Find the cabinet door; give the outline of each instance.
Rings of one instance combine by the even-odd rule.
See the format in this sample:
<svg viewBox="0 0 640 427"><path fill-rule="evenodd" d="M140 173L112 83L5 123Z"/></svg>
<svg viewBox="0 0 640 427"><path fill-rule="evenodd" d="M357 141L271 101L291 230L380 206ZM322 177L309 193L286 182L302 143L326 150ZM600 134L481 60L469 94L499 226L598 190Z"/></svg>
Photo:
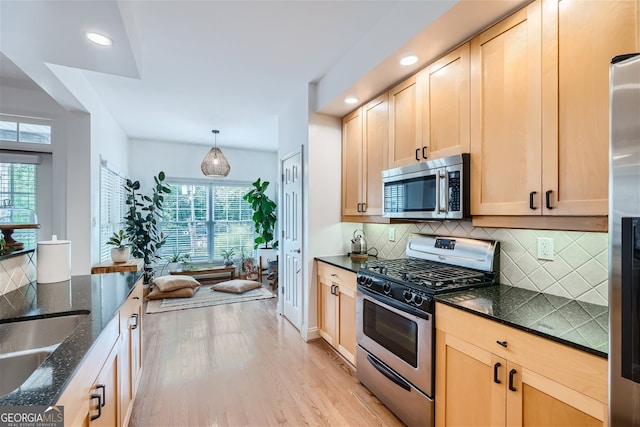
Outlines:
<svg viewBox="0 0 640 427"><path fill-rule="evenodd" d="M606 405L572 389L520 366L508 361L507 366L507 379L510 375L513 381L508 384L507 395L507 426L564 426L601 427L605 426L608 414Z"/></svg>
<svg viewBox="0 0 640 427"><path fill-rule="evenodd" d="M91 390L92 397L91 402L90 417L98 417L90 421L90 426L98 426L111 427L120 425L119 414L118 375L118 366L119 360L117 346L111 353L100 372ZM101 396L95 398L92 396ZM100 403L100 408L97 407Z"/></svg>
<svg viewBox="0 0 640 427"><path fill-rule="evenodd" d="M431 159L469 152L470 146L470 84L469 42L461 46L432 64L419 74L418 78L422 80L421 92L423 110L422 127L422 145L427 147L427 157Z"/></svg>
<svg viewBox="0 0 640 427"><path fill-rule="evenodd" d="M140 377L141 369L141 341L142 337L141 333L142 299L143 290L142 285L142 280L138 285L133 289L127 300L120 309L120 365L119 372L120 410L121 425L127 425L129 416L132 409L132 403L136 392Z"/></svg>
<svg viewBox="0 0 640 427"><path fill-rule="evenodd" d="M418 94L418 81L415 74L403 82L393 88L388 92L389 100L389 169L414 163L423 160L421 138L421 100Z"/></svg>
<svg viewBox="0 0 640 427"><path fill-rule="evenodd" d="M356 354L356 290L341 285L338 289L338 317L339 321L338 326L338 351L350 362L354 365L356 364L355 356Z"/></svg>
<svg viewBox="0 0 640 427"><path fill-rule="evenodd" d="M539 2L534 2L477 36L471 40L471 180L472 184L471 205L471 215L541 215L541 207L541 8ZM535 210L530 209L530 194L533 194Z"/></svg>
<svg viewBox="0 0 640 427"><path fill-rule="evenodd" d="M362 123L361 108L343 118L342 149L342 212L344 216L355 215L361 215L359 207L363 201L362 190L362 173L363 169L362 150Z"/></svg>
<svg viewBox="0 0 640 427"><path fill-rule="evenodd" d="M363 195L364 211L365 215L374 216L382 216L382 196L383 192L381 172L388 168L388 142L389 136L388 127L389 123L387 94L385 93L367 104L362 108L363 124Z"/></svg>
<svg viewBox="0 0 640 427"><path fill-rule="evenodd" d="M320 334L328 343L334 347L337 347L336 336L337 332L337 319L336 315L337 303L335 295L332 292L334 285L331 281L324 277L319 275L318 278L318 325Z"/></svg>
<svg viewBox="0 0 640 427"><path fill-rule="evenodd" d="M635 1L545 0L543 12L543 164L543 193L550 191L550 210L544 205L544 215L608 215L609 111L609 66L611 58L622 53L636 52L637 10L639 4Z"/></svg>
<svg viewBox="0 0 640 427"><path fill-rule="evenodd" d="M489 352L436 329L436 412L436 426L504 426L506 411L505 393L506 375L506 361Z"/></svg>

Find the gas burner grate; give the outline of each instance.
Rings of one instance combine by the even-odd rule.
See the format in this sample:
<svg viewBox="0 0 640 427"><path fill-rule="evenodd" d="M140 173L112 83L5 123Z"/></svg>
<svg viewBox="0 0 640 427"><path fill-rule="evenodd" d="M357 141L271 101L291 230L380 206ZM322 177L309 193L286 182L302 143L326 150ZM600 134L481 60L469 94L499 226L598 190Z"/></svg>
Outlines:
<svg viewBox="0 0 640 427"><path fill-rule="evenodd" d="M371 261L365 264L364 268L395 280L423 288L431 292L443 292L470 286L481 285L493 283L494 274L471 269L433 261L414 258L401 258L399 259Z"/></svg>

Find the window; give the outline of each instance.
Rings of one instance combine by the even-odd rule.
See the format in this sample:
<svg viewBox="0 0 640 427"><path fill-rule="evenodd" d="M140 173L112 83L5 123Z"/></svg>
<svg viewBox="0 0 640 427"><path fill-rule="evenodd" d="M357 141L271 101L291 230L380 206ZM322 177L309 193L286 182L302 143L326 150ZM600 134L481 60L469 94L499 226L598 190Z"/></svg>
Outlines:
<svg viewBox="0 0 640 427"><path fill-rule="evenodd" d="M250 184L236 184L226 183L222 185L217 183L183 182L167 180L173 192L165 196L163 215L162 230L167 240L162 249L162 255L168 255L176 252L190 254L192 260L209 262L222 260L222 251L233 249L237 258L243 251L246 256L254 256L254 225L252 219L253 212L250 205L241 198L251 189Z"/></svg>
<svg viewBox="0 0 640 427"><path fill-rule="evenodd" d="M24 118L19 118L12 116L0 116L0 140L26 143L45 144L51 144L51 133L52 127L48 124L48 120L44 119Z"/></svg>
<svg viewBox="0 0 640 427"><path fill-rule="evenodd" d="M126 192L124 186L126 182L126 178L108 167L107 163L103 161L101 166L100 185L100 261L109 261L111 248L106 243L114 232L125 228L125 222L124 217L126 213Z"/></svg>
<svg viewBox="0 0 640 427"><path fill-rule="evenodd" d="M24 163L12 163L11 162L0 162L0 205L9 200L15 208L25 208L36 212L36 164ZM15 230L13 234L13 239L23 243L25 248L35 248L36 244L36 229L26 229L24 230ZM12 220L18 222L30 222L30 218L14 218ZM26 158L32 158L37 159L37 156L23 156Z"/></svg>

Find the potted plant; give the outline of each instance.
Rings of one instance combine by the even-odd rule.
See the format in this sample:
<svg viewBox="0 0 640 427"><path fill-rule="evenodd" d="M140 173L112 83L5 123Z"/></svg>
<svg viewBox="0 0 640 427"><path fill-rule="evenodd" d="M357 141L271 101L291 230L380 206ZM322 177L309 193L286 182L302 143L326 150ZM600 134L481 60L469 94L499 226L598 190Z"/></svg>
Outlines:
<svg viewBox="0 0 640 427"><path fill-rule="evenodd" d="M190 254L184 253L175 252L170 255L166 257L168 263L167 265L169 272L176 272L180 263L190 263Z"/></svg>
<svg viewBox="0 0 640 427"><path fill-rule="evenodd" d="M241 255L241 260L239 268L239 278L241 279L256 280L258 277L257 266L255 265L255 261L253 257L249 257L245 256L243 251Z"/></svg>
<svg viewBox="0 0 640 427"><path fill-rule="evenodd" d="M131 252L134 257L143 259L145 272L144 279L145 283L149 284L153 276L153 269L150 262L159 258L158 251L165 243L165 238L159 229L158 224L162 212L164 195L170 193L171 189L164 184L165 174L161 171L155 178L151 196L145 195L140 190L140 182L127 179L125 184L127 211L125 218L126 223L125 234L130 242Z"/></svg>
<svg viewBox="0 0 640 427"><path fill-rule="evenodd" d="M110 239L106 243L107 245L114 246L111 250L111 258L114 263L123 263L128 261L130 257L130 250L124 230L120 229L118 232L114 232Z"/></svg>
<svg viewBox="0 0 640 427"><path fill-rule="evenodd" d="M233 248L227 250L223 250L221 253L223 257L224 263L225 266L228 267L233 265L233 256L235 252Z"/></svg>
<svg viewBox="0 0 640 427"><path fill-rule="evenodd" d="M266 191L269 185L269 181L262 182L259 177L253 184L253 189L243 196L243 199L250 204L254 212L252 218L254 222L256 235L254 247L263 261L263 265L259 267L264 269L268 268L267 262L269 258L274 259L276 250L278 246L278 241L274 239L277 220L276 211L277 207L276 203L267 196ZM259 248L260 244L264 246Z"/></svg>

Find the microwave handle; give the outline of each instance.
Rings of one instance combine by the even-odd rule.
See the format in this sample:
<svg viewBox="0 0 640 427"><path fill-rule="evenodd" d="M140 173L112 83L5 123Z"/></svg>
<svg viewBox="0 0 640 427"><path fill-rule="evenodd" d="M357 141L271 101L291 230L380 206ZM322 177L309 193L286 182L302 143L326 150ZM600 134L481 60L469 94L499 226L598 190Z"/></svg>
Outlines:
<svg viewBox="0 0 640 427"><path fill-rule="evenodd" d="M437 205L438 213L446 213L448 210L448 195L449 189L448 174L446 170L442 170L437 172L438 180L437 184L438 190L437 199L438 197Z"/></svg>

